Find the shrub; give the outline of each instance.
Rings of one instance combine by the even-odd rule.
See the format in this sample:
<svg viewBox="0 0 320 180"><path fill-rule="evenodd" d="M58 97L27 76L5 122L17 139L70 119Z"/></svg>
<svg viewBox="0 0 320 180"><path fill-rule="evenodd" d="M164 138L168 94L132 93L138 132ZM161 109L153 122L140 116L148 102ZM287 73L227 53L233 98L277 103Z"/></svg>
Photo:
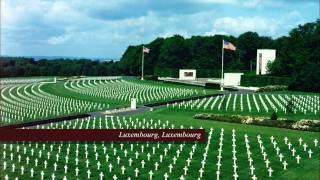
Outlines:
<svg viewBox="0 0 320 180"><path fill-rule="evenodd" d="M209 120L219 121L233 123L247 124L263 126L275 127L282 128L299 130L308 131L314 131L319 132L320 130L320 121L318 120L302 120L296 121L292 120L288 120L280 118L279 119L278 121L268 119L261 117L239 116L241 115L224 115L218 114L205 113L201 114L197 114L193 116L194 119L198 119ZM274 113L277 118L278 119L277 115L274 111Z"/></svg>
<svg viewBox="0 0 320 180"><path fill-rule="evenodd" d="M278 118L278 116L276 112L274 111L271 115L270 119L273 120L277 120Z"/></svg>
<svg viewBox="0 0 320 180"><path fill-rule="evenodd" d="M212 83L205 83L205 88L208 89L220 89L220 84Z"/></svg>
<svg viewBox="0 0 320 180"><path fill-rule="evenodd" d="M259 88L257 92L267 92L278 91L287 90L288 88L288 86L282 85L275 85L271 86L266 86Z"/></svg>
<svg viewBox="0 0 320 180"><path fill-rule="evenodd" d="M286 106L286 111L289 113L293 113L294 107L294 103L292 99L291 99Z"/></svg>

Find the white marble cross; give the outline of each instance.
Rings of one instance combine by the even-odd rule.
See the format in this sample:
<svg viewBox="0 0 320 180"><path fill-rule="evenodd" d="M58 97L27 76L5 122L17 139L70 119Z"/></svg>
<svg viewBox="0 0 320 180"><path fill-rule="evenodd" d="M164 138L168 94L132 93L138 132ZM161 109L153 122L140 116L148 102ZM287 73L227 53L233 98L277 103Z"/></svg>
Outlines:
<svg viewBox="0 0 320 180"><path fill-rule="evenodd" d="M251 173L252 176L254 173L254 171L255 169L253 165L250 167Z"/></svg>
<svg viewBox="0 0 320 180"><path fill-rule="evenodd" d="M167 180L169 176L167 173L167 171L164 175L165 180Z"/></svg>
<svg viewBox="0 0 320 180"><path fill-rule="evenodd" d="M256 175L253 175L252 178L252 180L257 180L257 179Z"/></svg>
<svg viewBox="0 0 320 180"><path fill-rule="evenodd" d="M149 178L152 179L154 173L153 173L151 169L149 172Z"/></svg>
<svg viewBox="0 0 320 180"><path fill-rule="evenodd" d="M51 179L54 180L55 180L55 176L54 172L51 176Z"/></svg>
<svg viewBox="0 0 320 180"><path fill-rule="evenodd" d="M135 170L135 177L138 177L139 171L137 167Z"/></svg>
<svg viewBox="0 0 320 180"><path fill-rule="evenodd" d="M88 169L89 165L89 161L90 160L86 159L86 166Z"/></svg>
<svg viewBox="0 0 320 180"><path fill-rule="evenodd" d="M130 157L128 161L129 161L129 166L131 167L133 161Z"/></svg>
<svg viewBox="0 0 320 180"><path fill-rule="evenodd" d="M316 147L318 143L318 140L316 139L312 142L314 142L314 146Z"/></svg>
<svg viewBox="0 0 320 180"><path fill-rule="evenodd" d="M121 164L120 163L121 158L118 156L117 157L117 164Z"/></svg>
<svg viewBox="0 0 320 180"><path fill-rule="evenodd" d="M64 167L64 172L66 175L68 168L68 166L66 164Z"/></svg>
<svg viewBox="0 0 320 180"><path fill-rule="evenodd" d="M239 176L238 175L236 172L233 174L234 180L237 180Z"/></svg>
<svg viewBox="0 0 320 180"><path fill-rule="evenodd" d="M282 160L284 156L283 157L282 153L280 153L279 158L280 158L280 162L282 162Z"/></svg>
<svg viewBox="0 0 320 180"><path fill-rule="evenodd" d="M272 172L275 170L272 170L271 166L268 170L269 174L269 177L272 177Z"/></svg>
<svg viewBox="0 0 320 180"><path fill-rule="evenodd" d="M287 168L288 163L285 161L281 164L283 164L283 169L286 170Z"/></svg>
<svg viewBox="0 0 320 180"><path fill-rule="evenodd" d="M79 172L79 168L77 166L75 170L76 172L76 176L78 176Z"/></svg>
<svg viewBox="0 0 320 180"><path fill-rule="evenodd" d="M157 161L154 165L155 167L156 172L157 171L159 166L159 163Z"/></svg>
<svg viewBox="0 0 320 180"><path fill-rule="evenodd" d="M145 163L143 159L141 162L142 168L144 168Z"/></svg>
<svg viewBox="0 0 320 180"><path fill-rule="evenodd" d="M295 156L295 153L296 151L294 147L291 151L292 151L292 156Z"/></svg>
<svg viewBox="0 0 320 180"><path fill-rule="evenodd" d="M104 175L103 172L100 172L99 176L100 178L100 180L103 180Z"/></svg>
<svg viewBox="0 0 320 180"><path fill-rule="evenodd" d="M24 166L21 166L20 170L21 168L21 175L25 174L24 173Z"/></svg>
<svg viewBox="0 0 320 180"><path fill-rule="evenodd" d="M44 178L44 172L42 170L40 174L41 176L41 180L45 179Z"/></svg>
<svg viewBox="0 0 320 180"><path fill-rule="evenodd" d="M125 167L123 165L121 168L121 172L123 175L125 171Z"/></svg>
<svg viewBox="0 0 320 180"><path fill-rule="evenodd" d="M298 155L296 156L297 164L301 163L300 162L301 157Z"/></svg>
<svg viewBox="0 0 320 180"><path fill-rule="evenodd" d="M109 172L113 171L112 170L112 166L113 167L111 163L109 165Z"/></svg>
<svg viewBox="0 0 320 180"><path fill-rule="evenodd" d="M305 142L303 145L304 150L305 152L308 146Z"/></svg>
<svg viewBox="0 0 320 180"><path fill-rule="evenodd" d="M183 169L184 170L184 174L186 177L188 169L186 165Z"/></svg>
<svg viewBox="0 0 320 180"><path fill-rule="evenodd" d="M90 169L88 169L87 172L87 178L90 179L91 173Z"/></svg>
<svg viewBox="0 0 320 180"><path fill-rule="evenodd" d="M174 155L173 160L173 164L176 164L176 161L177 159Z"/></svg>
<svg viewBox="0 0 320 180"><path fill-rule="evenodd" d="M33 168L31 168L30 173L31 173L31 177L35 176L34 175L34 171Z"/></svg>
<svg viewBox="0 0 320 180"><path fill-rule="evenodd" d="M270 160L269 162L268 158L265 162L267 169L269 166Z"/></svg>
<svg viewBox="0 0 320 180"><path fill-rule="evenodd" d="M35 162L35 167L39 166L38 165L38 159L36 157Z"/></svg>
<svg viewBox="0 0 320 180"><path fill-rule="evenodd" d="M172 169L173 167L171 163L168 167L169 167L169 173L172 173Z"/></svg>
<svg viewBox="0 0 320 180"><path fill-rule="evenodd" d="M202 168L199 170L200 176L200 178L202 178L204 171Z"/></svg>
<svg viewBox="0 0 320 180"><path fill-rule="evenodd" d="M309 149L308 153L310 159L312 155L312 153L313 153L311 149Z"/></svg>
<svg viewBox="0 0 320 180"><path fill-rule="evenodd" d="M115 174L112 178L114 179L112 180L117 180L118 179L116 175Z"/></svg>
<svg viewBox="0 0 320 180"><path fill-rule="evenodd" d="M275 138L272 136L271 135L270 139L272 143L273 143L273 142Z"/></svg>
<svg viewBox="0 0 320 180"><path fill-rule="evenodd" d="M265 151L263 154L263 159L266 160L267 155Z"/></svg>

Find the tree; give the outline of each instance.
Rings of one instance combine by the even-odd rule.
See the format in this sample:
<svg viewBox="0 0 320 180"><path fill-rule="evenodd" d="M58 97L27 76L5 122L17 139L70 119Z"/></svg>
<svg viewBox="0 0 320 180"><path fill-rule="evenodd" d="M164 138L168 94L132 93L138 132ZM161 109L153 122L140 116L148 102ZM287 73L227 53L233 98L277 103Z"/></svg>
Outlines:
<svg viewBox="0 0 320 180"><path fill-rule="evenodd" d="M166 39L160 49L159 61L157 65L159 67L163 67L180 69L181 68L191 60L190 51L189 47L188 46L183 37L179 35L173 35L175 36Z"/></svg>

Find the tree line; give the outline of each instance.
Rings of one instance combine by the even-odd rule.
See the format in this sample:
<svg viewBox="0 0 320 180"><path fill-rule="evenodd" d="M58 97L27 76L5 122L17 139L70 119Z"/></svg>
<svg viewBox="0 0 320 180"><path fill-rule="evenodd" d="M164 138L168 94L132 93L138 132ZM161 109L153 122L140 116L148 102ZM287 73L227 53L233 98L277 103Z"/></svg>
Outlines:
<svg viewBox="0 0 320 180"><path fill-rule="evenodd" d="M271 76L283 76L292 78L291 89L297 89L307 91L319 91L320 87L319 83L320 77L320 20L317 21L300 25L289 32L288 36L283 36L275 39L265 36L260 36L255 32L245 32L237 37L217 35L211 36L194 36L188 38L178 35L166 38L157 38L148 44L130 45L126 50L119 61L100 62L87 59L74 60L68 59L61 59L49 60L43 59L36 61L32 58L14 57L0 57L0 77L25 76L37 76L58 75L62 76L83 75L128 75L139 76L141 73L141 66L142 46L148 47L150 51L145 57L145 74L150 75L155 75L166 70L177 70L183 68L188 68L220 72L221 68L221 58L222 38L232 43L237 47L236 51L225 50L224 57L225 71L238 71L247 72L254 71L256 66L256 53L257 49L276 49L277 53L275 62L268 66Z"/></svg>

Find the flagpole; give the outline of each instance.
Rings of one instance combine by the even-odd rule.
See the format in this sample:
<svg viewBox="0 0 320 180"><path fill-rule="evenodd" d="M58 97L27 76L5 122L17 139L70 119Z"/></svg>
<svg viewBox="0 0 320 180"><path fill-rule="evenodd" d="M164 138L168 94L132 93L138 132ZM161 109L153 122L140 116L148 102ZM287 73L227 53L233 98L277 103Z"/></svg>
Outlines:
<svg viewBox="0 0 320 180"><path fill-rule="evenodd" d="M221 62L222 66L221 75L221 81L220 85L221 87L221 91L225 90L223 88L224 81L223 76L224 78L223 74L224 62L224 40L222 36L222 57Z"/></svg>
<svg viewBox="0 0 320 180"><path fill-rule="evenodd" d="M141 76L141 80L144 80L144 46L142 46L142 70L141 74L142 72Z"/></svg>

